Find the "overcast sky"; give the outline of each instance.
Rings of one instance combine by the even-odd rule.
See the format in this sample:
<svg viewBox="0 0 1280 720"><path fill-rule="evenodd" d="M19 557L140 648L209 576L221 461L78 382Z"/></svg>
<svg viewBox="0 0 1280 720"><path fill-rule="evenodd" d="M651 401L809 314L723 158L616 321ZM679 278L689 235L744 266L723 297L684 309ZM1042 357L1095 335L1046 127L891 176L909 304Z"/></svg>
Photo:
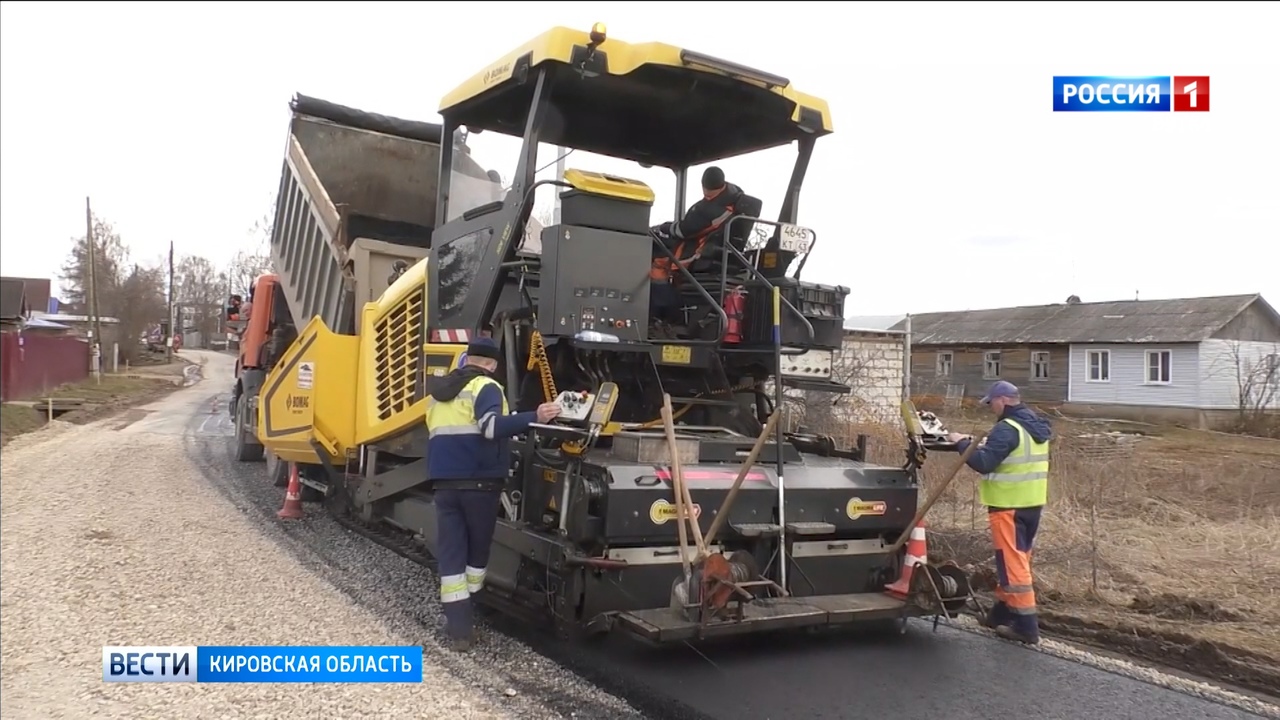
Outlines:
<svg viewBox="0 0 1280 720"><path fill-rule="evenodd" d="M803 91L830 100L836 133L820 140L801 201L801 221L820 234L805 279L852 287L846 315L883 314L1059 302L1074 292L1087 301L1260 292L1280 305L1280 56L1273 33L1280 21L1277 3L1073 4L750 3L728 14L723 3L115 3L48 3L4 3L0 19L0 253L4 275L54 276L84 225L84 198L116 226L141 260L159 259L172 239L181 253L204 254L220 264L249 242L249 227L270 208L279 178L290 96L298 92L385 114L433 121L443 93L545 28L607 22L610 37L637 42L660 40L784 75ZM1052 75L1210 75L1213 81L1210 113L1052 113ZM730 179L764 200L766 216L776 216L792 158L790 150L722 163ZM509 148L491 137L475 137L476 156L509 178ZM654 222L668 218L670 184L660 176ZM649 181L656 171L605 163L601 168ZM568 166L592 168L597 159L571 156Z"/></svg>

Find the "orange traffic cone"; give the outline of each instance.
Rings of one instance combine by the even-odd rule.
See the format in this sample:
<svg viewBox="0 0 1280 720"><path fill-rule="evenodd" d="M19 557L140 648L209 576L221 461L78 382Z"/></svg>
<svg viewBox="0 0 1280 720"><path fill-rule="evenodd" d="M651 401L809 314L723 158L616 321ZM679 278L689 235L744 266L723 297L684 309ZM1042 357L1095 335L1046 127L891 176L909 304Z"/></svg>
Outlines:
<svg viewBox="0 0 1280 720"><path fill-rule="evenodd" d="M892 584L886 586L886 592L899 597L904 598L908 595L911 581L915 566L927 563L927 543L924 519L913 529L906 545L906 550L903 562L903 568L900 578Z"/></svg>
<svg viewBox="0 0 1280 720"><path fill-rule="evenodd" d="M284 505L277 515L280 519L303 519L304 513L300 497L301 489L297 463L289 462L289 478Z"/></svg>

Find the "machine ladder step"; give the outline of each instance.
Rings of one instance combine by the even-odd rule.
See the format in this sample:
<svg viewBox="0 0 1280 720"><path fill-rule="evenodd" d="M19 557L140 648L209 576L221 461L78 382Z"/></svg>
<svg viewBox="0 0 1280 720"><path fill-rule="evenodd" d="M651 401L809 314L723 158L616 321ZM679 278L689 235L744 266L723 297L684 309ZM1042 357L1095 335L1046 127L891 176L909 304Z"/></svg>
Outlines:
<svg viewBox="0 0 1280 720"><path fill-rule="evenodd" d="M735 406L739 403L733 400L724 400L711 398L685 397L671 397L672 404L708 405L709 406Z"/></svg>
<svg viewBox="0 0 1280 720"><path fill-rule="evenodd" d="M770 523L748 523L738 524L730 523L730 527L744 537L759 537L779 534L781 529L779 525Z"/></svg>
<svg viewBox="0 0 1280 720"><path fill-rule="evenodd" d="M788 532L796 535L810 536L814 536L834 534L836 530L836 525L826 522L787 522L787 528Z"/></svg>

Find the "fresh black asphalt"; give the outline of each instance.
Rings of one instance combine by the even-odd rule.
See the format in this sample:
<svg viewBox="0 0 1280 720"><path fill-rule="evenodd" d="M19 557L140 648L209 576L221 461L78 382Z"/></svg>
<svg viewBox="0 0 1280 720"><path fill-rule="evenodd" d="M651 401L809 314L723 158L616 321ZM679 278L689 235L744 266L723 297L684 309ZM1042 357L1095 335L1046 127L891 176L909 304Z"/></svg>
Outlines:
<svg viewBox="0 0 1280 720"><path fill-rule="evenodd" d="M860 633L794 638L756 638L725 645L665 650L638 648L620 638L593 650L586 661L699 714L723 720L836 720L858 718L885 718L953 720L989 720L993 718L1144 720L1221 719L1249 717L1240 710L979 634L942 625L933 633L929 623L913 622L905 635Z"/></svg>
<svg viewBox="0 0 1280 720"><path fill-rule="evenodd" d="M1050 655L973 632L914 621L906 634L864 633L792 637L772 635L692 647L649 648L622 636L571 645L518 633L539 652L612 693L623 696L648 717L699 720L849 720L862 717L889 720L1192 720L1224 720L1254 716L1215 702ZM192 455L211 482L283 546L355 600L383 613L392 625L431 624L438 617L427 571L348 531L308 504L308 520L282 528L274 516L282 493L268 482L262 464L240 464L231 459L228 422L195 417L189 427ZM621 714L603 707L556 700L555 687L543 687L537 669L522 661L506 673L506 681L569 718L620 720ZM495 629L476 651L490 653L499 665L510 647Z"/></svg>

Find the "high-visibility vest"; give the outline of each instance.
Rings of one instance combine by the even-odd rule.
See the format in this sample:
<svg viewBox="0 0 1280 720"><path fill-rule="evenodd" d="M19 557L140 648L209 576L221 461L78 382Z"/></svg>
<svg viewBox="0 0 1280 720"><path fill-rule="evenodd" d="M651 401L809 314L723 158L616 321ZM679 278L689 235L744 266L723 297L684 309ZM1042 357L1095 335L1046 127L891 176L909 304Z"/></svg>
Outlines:
<svg viewBox="0 0 1280 720"><path fill-rule="evenodd" d="M1019 442L1006 459L989 474L984 475L980 483L980 500L984 506L1011 509L1037 507L1047 504L1047 494L1049 467L1049 441L1037 442L1020 423L1005 417L1002 422L1007 422L1019 432Z"/></svg>
<svg viewBox="0 0 1280 720"><path fill-rule="evenodd" d="M509 410L505 394L501 393L501 385L492 378L481 375L469 381L453 400L442 402L431 399L426 414L426 422L429 438L448 435L482 435L481 423L487 418L476 418L474 409L475 401L482 389L489 383L497 386L502 396L502 415L508 414Z"/></svg>

